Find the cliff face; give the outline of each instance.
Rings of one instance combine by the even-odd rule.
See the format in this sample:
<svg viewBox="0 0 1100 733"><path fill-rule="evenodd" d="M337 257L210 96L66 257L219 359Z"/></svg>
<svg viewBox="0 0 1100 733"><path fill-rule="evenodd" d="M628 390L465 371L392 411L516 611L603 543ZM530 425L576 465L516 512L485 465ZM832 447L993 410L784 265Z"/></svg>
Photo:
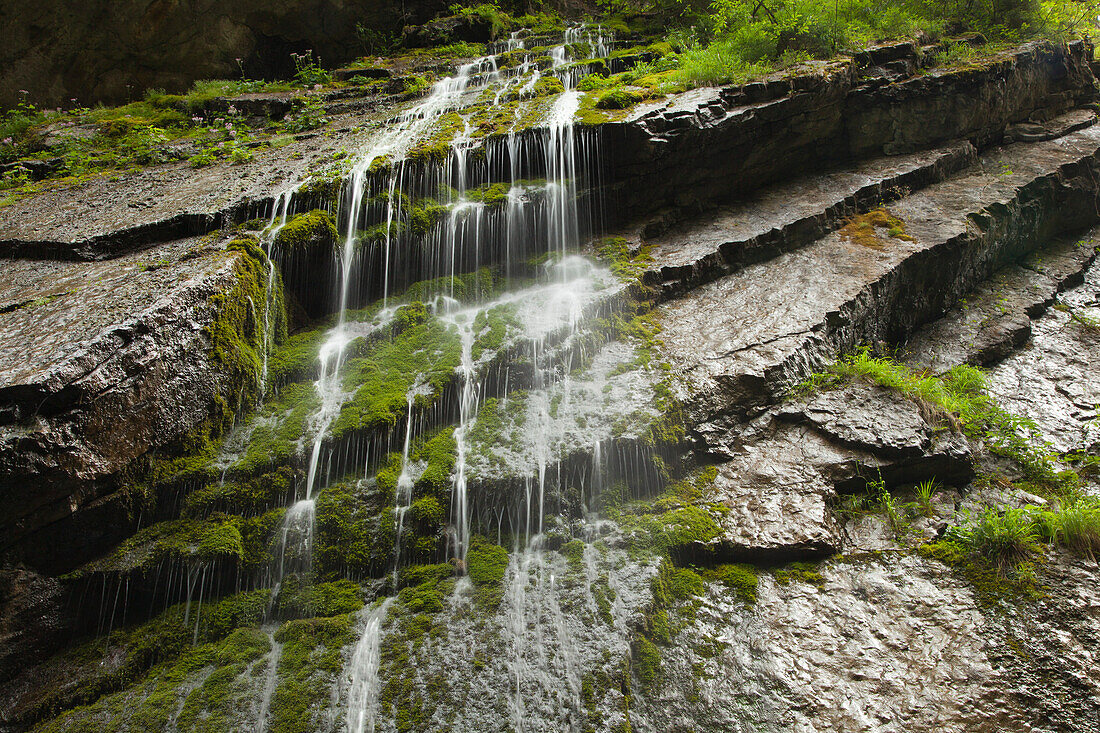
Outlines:
<svg viewBox="0 0 1100 733"><path fill-rule="evenodd" d="M697 90L642 104L600 125L572 125L578 98L552 92L541 122L478 134L483 118L461 106L492 98L475 85L465 102L444 83L403 116L344 90L324 98L333 118L326 135L302 134L237 165L165 165L32 195L1 208L0 243L10 260L0 295L0 494L4 502L0 621L0 730L624 730L1082 731L1100 719L1100 588L1088 522L1099 524L1097 458L1100 447L1100 127L1088 45L1031 43L951 68L931 68L929 51L905 42L736 87ZM469 73L470 84L508 84L509 51ZM375 151L341 180L317 175L348 148ZM980 536L1014 531L1020 548L999 556Z"/></svg>
<svg viewBox="0 0 1100 733"><path fill-rule="evenodd" d="M89 106L97 102L118 103L140 98L145 89L158 88L180 93L198 79L287 77L295 72L290 54L310 51L330 66L369 52L357 30L359 26L398 36L405 24L425 22L447 5L441 2L358 0L332 2L312 0L214 2L210 0L116 2L105 0L77 3L49 0L41 3L9 3L0 9L0 23L3 27L0 60L5 72L0 82L0 106L9 107L21 100L20 90L27 90L29 100L44 107L71 106L71 98Z"/></svg>

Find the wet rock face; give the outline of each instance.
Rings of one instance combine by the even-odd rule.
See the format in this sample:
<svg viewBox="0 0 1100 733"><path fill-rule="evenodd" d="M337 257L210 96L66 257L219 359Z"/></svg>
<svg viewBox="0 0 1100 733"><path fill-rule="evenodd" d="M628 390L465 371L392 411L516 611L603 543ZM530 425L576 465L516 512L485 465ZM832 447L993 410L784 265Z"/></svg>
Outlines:
<svg viewBox="0 0 1100 733"><path fill-rule="evenodd" d="M968 139L981 146L1002 141L1007 126L1035 118L1053 118L1096 97L1087 44L1074 43L1065 48L1033 43L1008 52L975 68L938 70L914 76L916 50L902 43L897 52L912 60L908 71L891 81L863 77L857 62L819 62L794 78L784 75L732 90L700 89L665 102L639 106L624 123L609 126L607 146L612 188L618 206L625 211L655 211L667 206L699 206L733 194L743 194L785 176L817 170L823 165L881 154L894 155L915 151L956 139Z"/></svg>
<svg viewBox="0 0 1100 733"><path fill-rule="evenodd" d="M889 210L901 220L905 231L863 244L839 231L808 245L699 288L659 309L666 325L663 335L672 364L684 376L683 396L694 419L705 423L727 410L749 415L775 400L787 388L840 352L864 343L896 342L939 314L994 271L1020 257L1046 237L1095 222L1096 173L1100 164L1100 126L1056 140L990 149L976 168L898 200Z"/></svg>
<svg viewBox="0 0 1100 733"><path fill-rule="evenodd" d="M11 30L3 52L4 79L0 81L0 105L10 107L20 100L19 89L28 90L30 100L46 106L67 105L72 97L89 106L95 102L120 103L138 97L145 88L164 88L172 92L184 91L195 79L234 78L241 74L240 60L246 78L268 78L295 74L290 53L311 50L330 66L366 51L356 33L357 24L395 34L407 23L424 22L447 4L431 0L398 3L357 0L281 0L277 2L242 0L214 5L192 0L180 3L92 2L77 5L59 0L34 5L12 4L0 10L0 21Z"/></svg>
<svg viewBox="0 0 1100 733"><path fill-rule="evenodd" d="M4 516L4 551L51 570L70 567L74 559L121 537L130 523L125 497L102 500L121 488L117 475L150 450L173 443L220 412L214 403L235 404L242 386L211 358L212 341L207 331L218 314L210 299L231 290L239 284L238 259L246 255L196 240L185 240L144 253L96 264L20 260L7 262L0 326L3 345L0 357L0 487L13 510ZM79 517L79 531L66 521Z"/></svg>
<svg viewBox="0 0 1100 733"><path fill-rule="evenodd" d="M660 693L642 699L635 727L656 730L690 724L704 730L976 731L1076 731L1095 711L1099 682L1087 673L1089 650L1096 648L1098 594L1088 572L1079 563L1055 563L1051 577L1053 594L1037 608L983 609L966 585L939 563L890 554L825 564L816 583L795 580L785 584L765 575L758 584L756 605L747 606L719 589L712 589L698 612L698 620L666 658L665 668L671 679ZM701 661L691 643L707 636L719 640L720 652Z"/></svg>
<svg viewBox="0 0 1100 733"><path fill-rule="evenodd" d="M917 50L911 44L875 49L855 62L727 90L699 90L643 110L610 134L605 146L641 206L683 205L631 223L614 268L641 277L627 285L578 256L561 262L562 277L507 292L509 307L440 311L440 300L349 323L361 398L318 471L366 471L289 506L301 494L319 400L313 378L327 325L271 353L278 387L241 421L208 474L221 480L178 487L181 508L168 506L130 542L135 467L249 399L259 362L242 369L212 358L219 303L241 283L247 253L225 251L216 238L178 240L177 224L209 229L269 211L286 181L309 170L297 146L227 173L154 168L104 188L101 206L74 200L54 222L47 212L69 193L51 192L9 208L0 224L8 264L0 291L0 551L54 574L93 559L72 577L87 585L88 615L112 607L147 622L151 599L181 603L163 616L17 671L55 647L66 625L57 579L17 567L0 570L0 727L189 729L222 720L225 730L1086 731L1100 717L1096 567L1052 548L1035 567L1040 596L997 597L960 563L949 566L917 551L984 506L1053 506L1054 501L980 473L996 461L954 414L871 378L818 373L861 344L937 375L962 362L990 366L991 391L1060 449L1096 449L1100 125L1083 109L1061 113L1094 94L1082 45L1063 50L1033 44L977 68L915 76ZM284 281L299 309L321 319L339 240L324 201L297 209L316 224L281 242ZM477 507L476 528L464 557L441 546L454 542L457 496ZM281 574L288 527L310 539L291 550L296 569L318 550L312 573L333 583ZM608 331L573 343L553 314L590 314ZM723 208L700 213L697 204L726 193L755 190ZM439 394L413 407L433 386L411 380L426 358ZM375 391L395 399L364 424ZM258 295L238 328L255 336ZM917 483L944 485L920 507ZM360 140L361 130L336 130L332 144ZM562 286L583 269L589 289ZM829 159L839 166L785 179Z"/></svg>
<svg viewBox="0 0 1100 733"><path fill-rule="evenodd" d="M66 640L68 633L64 610L64 596L59 580L39 575L23 567L7 566L0 568L0 684L5 684L26 666L27 660L40 658L60 647Z"/></svg>
<svg viewBox="0 0 1100 733"><path fill-rule="evenodd" d="M1087 271L1082 284L1063 293L1052 308L1032 326L1030 344L994 367L991 373L991 390L1010 410L1028 416L1037 423L1044 438L1061 452L1082 451L1095 454L1100 447L1100 427L1097 423L1100 400L1100 382L1096 378L1096 366L1100 361L1100 266L1094 263ZM1094 249L1091 242L1087 247L1074 245L1076 249Z"/></svg>
<svg viewBox="0 0 1100 733"><path fill-rule="evenodd" d="M827 555L850 549L849 536L833 510L844 493L863 491L870 482L881 480L889 487L909 486L934 478L952 485L966 485L973 477L973 450L968 440L914 402L891 391L868 384L854 383L840 389L786 402L748 425L701 425L697 436L710 453L730 458L718 464L713 499L725 508L718 521L722 531L712 540L685 548L685 555L710 554L727 561L770 563Z"/></svg>

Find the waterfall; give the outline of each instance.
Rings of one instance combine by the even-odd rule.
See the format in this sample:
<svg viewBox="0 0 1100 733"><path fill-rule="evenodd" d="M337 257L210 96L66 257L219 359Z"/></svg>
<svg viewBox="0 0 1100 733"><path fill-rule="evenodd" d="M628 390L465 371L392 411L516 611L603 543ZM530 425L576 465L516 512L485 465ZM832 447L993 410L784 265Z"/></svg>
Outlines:
<svg viewBox="0 0 1100 733"><path fill-rule="evenodd" d="M335 317L318 350L314 386L320 404L306 422L306 474L283 518L267 578L276 596L285 576L311 572L316 496L348 460L334 458L329 432L355 390L345 383L345 367L357 338L389 332L405 288L416 282L435 283L418 296L457 339L461 351L455 376L456 404L448 554L464 567L476 516L495 516L498 530L508 513L504 507L473 507L469 493L471 437L486 388L484 366L475 353L479 316L498 306L516 307L534 367L533 385L545 391L527 406L532 426L540 426L534 482L528 482L522 533L516 534L508 596L514 627L510 633L515 654L513 715L517 730L523 730L523 697L535 672L521 661L529 613L534 614L536 629L559 648L570 649L561 608L554 601L556 579L545 567L542 546L549 486L560 484L550 437L554 423L545 387L568 378L572 361L570 341L597 291L592 264L573 255L589 230L579 200L588 185L595 149L593 132L574 126L582 95L575 88L581 74L568 53L569 43L588 42L596 58L609 55L604 36L571 28L561 43L549 48L550 68L541 70L533 59L502 70L492 54L472 61L434 84L428 96L387 121L356 160L346 180L336 211L339 237L334 254L337 274ZM376 730L382 628L392 597L366 613L358 643L345 672L347 730L356 733ZM406 393L400 467L394 499L393 586L397 586L406 518L415 497L412 449L426 423L417 413L418 386ZM526 271L528 258L551 255L541 271L549 280L525 290L507 292L488 303L472 302L471 292L457 290L459 276L476 272L483 264L498 264L506 279ZM494 102L530 98L542 117L536 127L521 117L521 103L503 135L481 139L469 105L488 93ZM275 236L294 210L294 188L274 203L264 244L269 256ZM562 667L570 689L563 703L575 708L579 687L577 667L569 656ZM533 96L544 78L560 78L566 92L541 101ZM530 578L539 585L536 608L528 608L524 588ZM520 34L513 34L494 50L514 51L525 47ZM351 311L373 301L382 305L367 321ZM549 686L546 670L537 673L539 690ZM269 332L271 320L265 305L264 330ZM370 475L370 451L367 464L355 467Z"/></svg>
<svg viewBox="0 0 1100 733"><path fill-rule="evenodd" d="M389 597L366 615L363 631L357 644L347 671L348 675L346 723L348 733L374 733L378 704L379 679L378 674L381 653L382 625L393 599Z"/></svg>

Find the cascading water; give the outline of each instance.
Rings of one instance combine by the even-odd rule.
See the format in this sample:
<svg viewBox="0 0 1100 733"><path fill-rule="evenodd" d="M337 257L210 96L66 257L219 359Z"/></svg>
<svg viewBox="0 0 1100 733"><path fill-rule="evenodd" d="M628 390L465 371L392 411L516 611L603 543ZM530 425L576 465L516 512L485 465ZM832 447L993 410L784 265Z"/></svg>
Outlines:
<svg viewBox="0 0 1100 733"><path fill-rule="evenodd" d="M507 521L514 544L507 591L513 659L513 724L524 731L524 698L553 686L551 675L568 682L556 695L557 704L577 709L580 691L579 668L543 549L549 483L562 484L553 434L561 425L551 414L560 409L573 413L570 378L578 347L572 343L585 316L610 292L600 278L610 278L573 254L590 228L580 202L595 161L594 133L574 126L582 95L574 89L582 71L567 54L570 44L588 44L595 59L609 54L603 34L571 28L561 43L549 49L550 67L541 71L533 59L501 71L493 55L477 59L436 83L425 99L389 121L352 168L339 203L341 241L336 254L338 278L335 321L320 345L314 386L319 405L308 421L308 461L303 488L284 516L267 582L277 590L286 576L311 572L316 494L331 480L330 430L353 393L344 383L345 366L356 339L388 332L401 305L400 291L410 284L442 278L420 295L432 315L457 337L459 352L455 381L454 467L451 473L449 555L464 567L475 522L483 529L485 516L494 517L498 536ZM513 309L520 331L512 348L529 354L532 371L525 379L535 391L526 406L528 439L536 446L520 518L506 507L473 506L469 492L471 441L486 387L485 361L476 353L485 315L498 308ZM374 732L378 710L380 652L390 598L362 617L362 634L346 673L346 728L355 733ZM411 453L422 423L416 412L418 386L405 395L400 461L393 504L395 585L414 482ZM528 260L549 254L550 260L536 268L547 281L476 305L456 290L459 277L489 263L499 264L506 280L532 270ZM526 98L539 113L536 123L524 118L520 104L504 135L482 139L469 104L487 95L495 102ZM266 251L294 208L292 190L273 206ZM546 76L560 79L565 91L544 102L533 96ZM382 305L367 321L349 315L354 308L373 301ZM523 49L523 40L515 33L496 50L503 52ZM507 371L493 389L507 398L513 379ZM565 399L550 400L551 385L564 385ZM527 658L533 650L543 657L535 665ZM560 651L552 659L543 642ZM540 589L529 596L526 589L531 582ZM416 386L424 375L409 375Z"/></svg>
<svg viewBox="0 0 1100 733"><path fill-rule="evenodd" d="M354 651L348 671L348 678L346 724L348 733L374 733L378 702L379 681L378 674L381 650L382 623L393 600L388 598L370 611L366 616L363 631Z"/></svg>

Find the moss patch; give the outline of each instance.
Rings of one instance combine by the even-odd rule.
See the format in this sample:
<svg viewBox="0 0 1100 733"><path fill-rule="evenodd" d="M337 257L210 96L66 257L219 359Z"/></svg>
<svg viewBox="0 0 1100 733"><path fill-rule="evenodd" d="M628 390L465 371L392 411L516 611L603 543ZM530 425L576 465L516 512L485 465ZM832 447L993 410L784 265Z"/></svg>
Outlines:
<svg viewBox="0 0 1100 733"><path fill-rule="evenodd" d="M349 360L345 368L345 386L354 395L343 407L330 432L335 439L352 432L389 430L407 413L407 395L415 385L422 388L415 398L415 405L422 410L440 397L444 388L453 382L456 369L461 361L461 344L456 332L431 317L427 322L411 327L376 345L365 354Z"/></svg>
<svg viewBox="0 0 1100 733"><path fill-rule="evenodd" d="M475 599L480 606L486 609L494 609L499 606L503 596L503 581L509 560L508 552L501 547L475 537L471 541L466 560L466 571L475 586Z"/></svg>
<svg viewBox="0 0 1100 733"><path fill-rule="evenodd" d="M333 248L339 237L334 219L329 212L319 209L293 216L278 232L273 241L274 246L284 251L298 251L316 247Z"/></svg>
<svg viewBox="0 0 1100 733"><path fill-rule="evenodd" d="M912 241L912 237L906 233L905 223L882 207L856 216L851 219L839 230L841 237L861 246L877 249L884 249L885 241L879 231L884 231L889 237L901 240Z"/></svg>

